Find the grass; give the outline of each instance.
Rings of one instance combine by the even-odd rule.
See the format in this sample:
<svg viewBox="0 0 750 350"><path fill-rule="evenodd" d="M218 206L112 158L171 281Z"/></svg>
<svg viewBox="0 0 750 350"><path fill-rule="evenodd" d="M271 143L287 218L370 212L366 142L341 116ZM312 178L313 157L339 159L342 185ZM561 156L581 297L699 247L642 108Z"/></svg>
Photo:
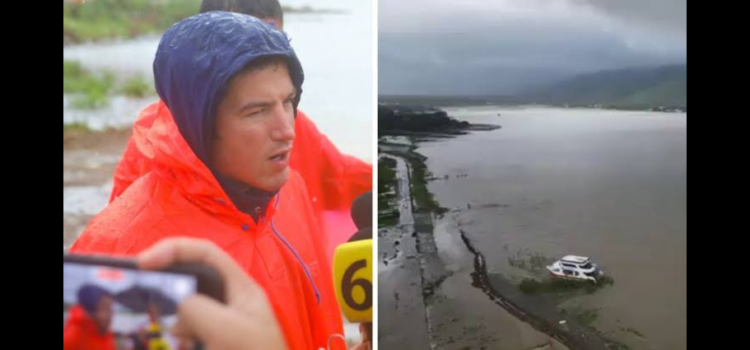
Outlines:
<svg viewBox="0 0 750 350"><path fill-rule="evenodd" d="M114 84L114 78L113 74L106 72L99 74L95 74L83 68L80 63L73 61L63 60L63 93L101 93L106 94L110 92Z"/></svg>
<svg viewBox="0 0 750 350"><path fill-rule="evenodd" d="M78 3L63 3L63 29L64 41L75 43L116 39L116 38L125 39L149 34L162 32L178 21L199 12L201 0L166 0L162 1L144 0L97 0Z"/></svg>
<svg viewBox="0 0 750 350"><path fill-rule="evenodd" d="M199 13L202 0L91 0L84 3L63 3L63 28L64 42L75 43L90 42L117 39L128 39L150 34L161 33L180 20ZM337 13L337 11L323 10L317 10L307 6L298 8L283 6L284 13Z"/></svg>
<svg viewBox="0 0 750 350"><path fill-rule="evenodd" d="M384 212L379 213L378 220L378 226L382 228L383 227L389 227L397 225L399 222L399 218L400 216L398 211L390 211L383 213Z"/></svg>
<svg viewBox="0 0 750 350"><path fill-rule="evenodd" d="M92 130L86 124L78 122L74 122L76 123L72 123L64 124L64 132L88 132Z"/></svg>
<svg viewBox="0 0 750 350"><path fill-rule="evenodd" d="M630 347L625 344L611 340L606 340L605 344L609 350L630 350Z"/></svg>
<svg viewBox="0 0 750 350"><path fill-rule="evenodd" d="M153 84L141 76L136 76L132 77L121 84L116 84L114 74L107 71L95 73L83 68L81 64L77 62L63 59L63 93L73 95L71 102L72 107L78 109L97 109L105 107L109 104L110 96L114 93L118 93L129 97L138 98L142 98L154 94Z"/></svg>
<svg viewBox="0 0 750 350"><path fill-rule="evenodd" d="M108 72L99 74L95 74L83 68L78 62L63 60L63 93L72 94L76 95L71 102L72 106L79 109L93 109L105 107L109 102L108 95L112 92L114 85L114 75Z"/></svg>
<svg viewBox="0 0 750 350"><path fill-rule="evenodd" d="M622 328L621 330L625 332L630 333L641 338L646 338L644 334L643 334L637 330L631 327L627 327L629 328Z"/></svg>
<svg viewBox="0 0 750 350"><path fill-rule="evenodd" d="M383 157L378 160L378 190L379 194L386 193L392 191L395 187L396 173L395 168L397 163L395 159Z"/></svg>
<svg viewBox="0 0 750 350"><path fill-rule="evenodd" d="M441 207L439 203L434 199L434 195L427 189L428 180L432 175L427 168L423 159L410 159L411 163L411 192L414 199L415 205L418 211L432 212L438 215L442 215L449 210L445 208Z"/></svg>
<svg viewBox="0 0 750 350"><path fill-rule="evenodd" d="M600 308L592 309L583 308L581 305L575 305L567 308L563 308L557 309L561 316L589 330L601 338L604 342L607 349L614 350L630 350L629 346L619 341L613 339L609 337L594 326L595 322L598 320Z"/></svg>
<svg viewBox="0 0 750 350"><path fill-rule="evenodd" d="M570 307L557 309L561 316L587 329L601 338L604 342L607 349L614 350L630 350L629 346L617 340L613 339L595 327L594 323L598 320L600 308L592 309L583 308L581 305L575 305ZM622 331L630 332L642 338L646 338L639 332L632 328L621 328Z"/></svg>
<svg viewBox="0 0 750 350"><path fill-rule="evenodd" d="M593 327L594 322L598 319L599 315L599 309L585 309L580 306L572 306L574 307L560 309L559 311L562 316L569 318L573 320L577 323L587 327Z"/></svg>
<svg viewBox="0 0 750 350"><path fill-rule="evenodd" d="M549 294L554 293L558 294L573 293L580 291L591 294L602 288L614 284L614 279L608 276L601 276L596 283L587 281L579 281L556 278L551 278L540 281L536 279L528 278L523 279L519 285L519 289L525 294L533 295L536 294Z"/></svg>
<svg viewBox="0 0 750 350"><path fill-rule="evenodd" d="M532 272L543 271L547 266L553 262L553 260L541 254L537 253L531 253L520 251L513 256L508 257L508 262L510 266L520 269Z"/></svg>
<svg viewBox="0 0 750 350"><path fill-rule="evenodd" d="M120 88L120 92L124 95L130 97L141 98L145 97L154 93L153 85L141 76L135 76L125 81Z"/></svg>
<svg viewBox="0 0 750 350"><path fill-rule="evenodd" d="M109 103L109 97L104 93L100 91L93 91L83 95L77 96L73 98L71 102L71 106L76 109L88 110L92 110L99 109L106 107Z"/></svg>
<svg viewBox="0 0 750 350"><path fill-rule="evenodd" d="M445 208L441 207L427 187L428 183L433 177L427 168L425 162L426 158L415 152L416 147L413 143L407 146L400 144L382 142L378 145L390 145L407 148L403 150L389 150L388 152L403 158L409 163L410 171L410 190L414 206L414 210L418 212L430 212L440 216L449 211ZM389 158L385 158L379 162L378 172L379 208L385 208L389 207L387 199L380 196L380 194L392 192L395 187L395 171L396 161Z"/></svg>
<svg viewBox="0 0 750 350"><path fill-rule="evenodd" d="M396 173L395 169L397 163L395 159L383 157L378 160L378 227L388 227L398 224L400 215L395 203L396 198L393 192L396 186Z"/></svg>
<svg viewBox="0 0 750 350"><path fill-rule="evenodd" d="M64 144L71 140L78 138L91 132L92 130L84 123L77 122L73 123L63 124L63 140Z"/></svg>
<svg viewBox="0 0 750 350"><path fill-rule="evenodd" d="M63 59L64 91L74 90L77 85L73 85L72 79L79 79L85 77L86 73L81 65L77 62L67 60Z"/></svg>

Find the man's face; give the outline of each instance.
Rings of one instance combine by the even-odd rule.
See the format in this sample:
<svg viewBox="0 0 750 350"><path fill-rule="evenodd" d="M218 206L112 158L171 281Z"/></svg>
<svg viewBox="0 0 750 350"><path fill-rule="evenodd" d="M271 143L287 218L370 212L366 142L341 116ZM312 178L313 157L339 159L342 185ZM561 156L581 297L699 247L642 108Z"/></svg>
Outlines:
<svg viewBox="0 0 750 350"><path fill-rule="evenodd" d="M160 312L158 308L155 304L151 303L148 306L147 311L149 318L152 323L159 323L160 319Z"/></svg>
<svg viewBox="0 0 750 350"><path fill-rule="evenodd" d="M105 296L100 299L96 306L94 317L95 322L101 334L108 332L111 324L113 313L113 300L110 296Z"/></svg>
<svg viewBox="0 0 750 350"><path fill-rule="evenodd" d="M286 63L277 63L261 69L242 74L233 79L228 88L224 98L217 109L216 120L216 135L212 143L211 154L211 161L214 168L223 175L259 189L270 192L278 191L287 180L289 175L289 160L295 134L293 104L296 92L291 80Z"/></svg>

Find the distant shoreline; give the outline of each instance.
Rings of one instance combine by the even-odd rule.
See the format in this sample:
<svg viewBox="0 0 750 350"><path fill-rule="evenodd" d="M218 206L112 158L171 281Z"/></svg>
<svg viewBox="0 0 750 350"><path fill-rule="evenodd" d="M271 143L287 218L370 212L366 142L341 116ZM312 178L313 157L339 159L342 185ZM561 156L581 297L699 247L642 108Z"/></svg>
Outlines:
<svg viewBox="0 0 750 350"><path fill-rule="evenodd" d="M430 106L438 108L453 107L478 107L482 106L491 107L532 108L552 108L575 109L612 110L675 113L687 113L688 106L636 106L609 105L604 103L582 104L550 103L536 102L511 98L489 97L471 97L411 96L406 95L402 96L379 96L379 103L386 105L419 106Z"/></svg>

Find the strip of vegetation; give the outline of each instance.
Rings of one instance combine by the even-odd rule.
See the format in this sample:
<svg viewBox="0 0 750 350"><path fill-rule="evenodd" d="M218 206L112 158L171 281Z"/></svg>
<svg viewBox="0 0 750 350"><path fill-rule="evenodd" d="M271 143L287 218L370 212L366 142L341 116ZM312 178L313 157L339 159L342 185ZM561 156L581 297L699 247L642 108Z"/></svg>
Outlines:
<svg viewBox="0 0 750 350"><path fill-rule="evenodd" d="M100 72L93 72L84 68L79 62L63 59L63 93L72 95L71 107L78 109L97 109L105 107L110 103L110 97L115 93L134 98L142 98L154 94L155 92L152 84L141 76L134 76L125 81L121 84L117 84L114 75L110 72L106 71Z"/></svg>
<svg viewBox="0 0 750 350"><path fill-rule="evenodd" d="M399 212L397 208L395 192L396 182L396 173L395 169L397 163L395 159L386 157L381 157L378 161L378 227L387 227L396 225L399 221Z"/></svg>
<svg viewBox="0 0 750 350"><path fill-rule="evenodd" d="M432 175L425 165L426 157L417 158L413 157L409 159L411 166L411 192L415 203L416 211L431 212L439 216L445 214L448 210L440 206L440 204L435 200L434 196L429 190L427 186L428 182Z"/></svg>

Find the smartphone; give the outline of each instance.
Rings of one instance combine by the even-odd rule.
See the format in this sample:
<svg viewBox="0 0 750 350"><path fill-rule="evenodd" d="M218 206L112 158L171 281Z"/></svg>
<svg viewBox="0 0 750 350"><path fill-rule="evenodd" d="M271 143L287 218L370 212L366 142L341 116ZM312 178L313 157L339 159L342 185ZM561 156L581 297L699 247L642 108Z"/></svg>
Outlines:
<svg viewBox="0 0 750 350"><path fill-rule="evenodd" d="M208 266L197 264L177 264L159 271L139 270L133 260L91 256L63 255L64 348L87 348L145 350L172 350L186 348L186 344L180 344L170 331L177 321L177 307L184 298L197 293L204 295L224 303L224 284L219 274ZM198 344L191 344L188 348L203 348Z"/></svg>

